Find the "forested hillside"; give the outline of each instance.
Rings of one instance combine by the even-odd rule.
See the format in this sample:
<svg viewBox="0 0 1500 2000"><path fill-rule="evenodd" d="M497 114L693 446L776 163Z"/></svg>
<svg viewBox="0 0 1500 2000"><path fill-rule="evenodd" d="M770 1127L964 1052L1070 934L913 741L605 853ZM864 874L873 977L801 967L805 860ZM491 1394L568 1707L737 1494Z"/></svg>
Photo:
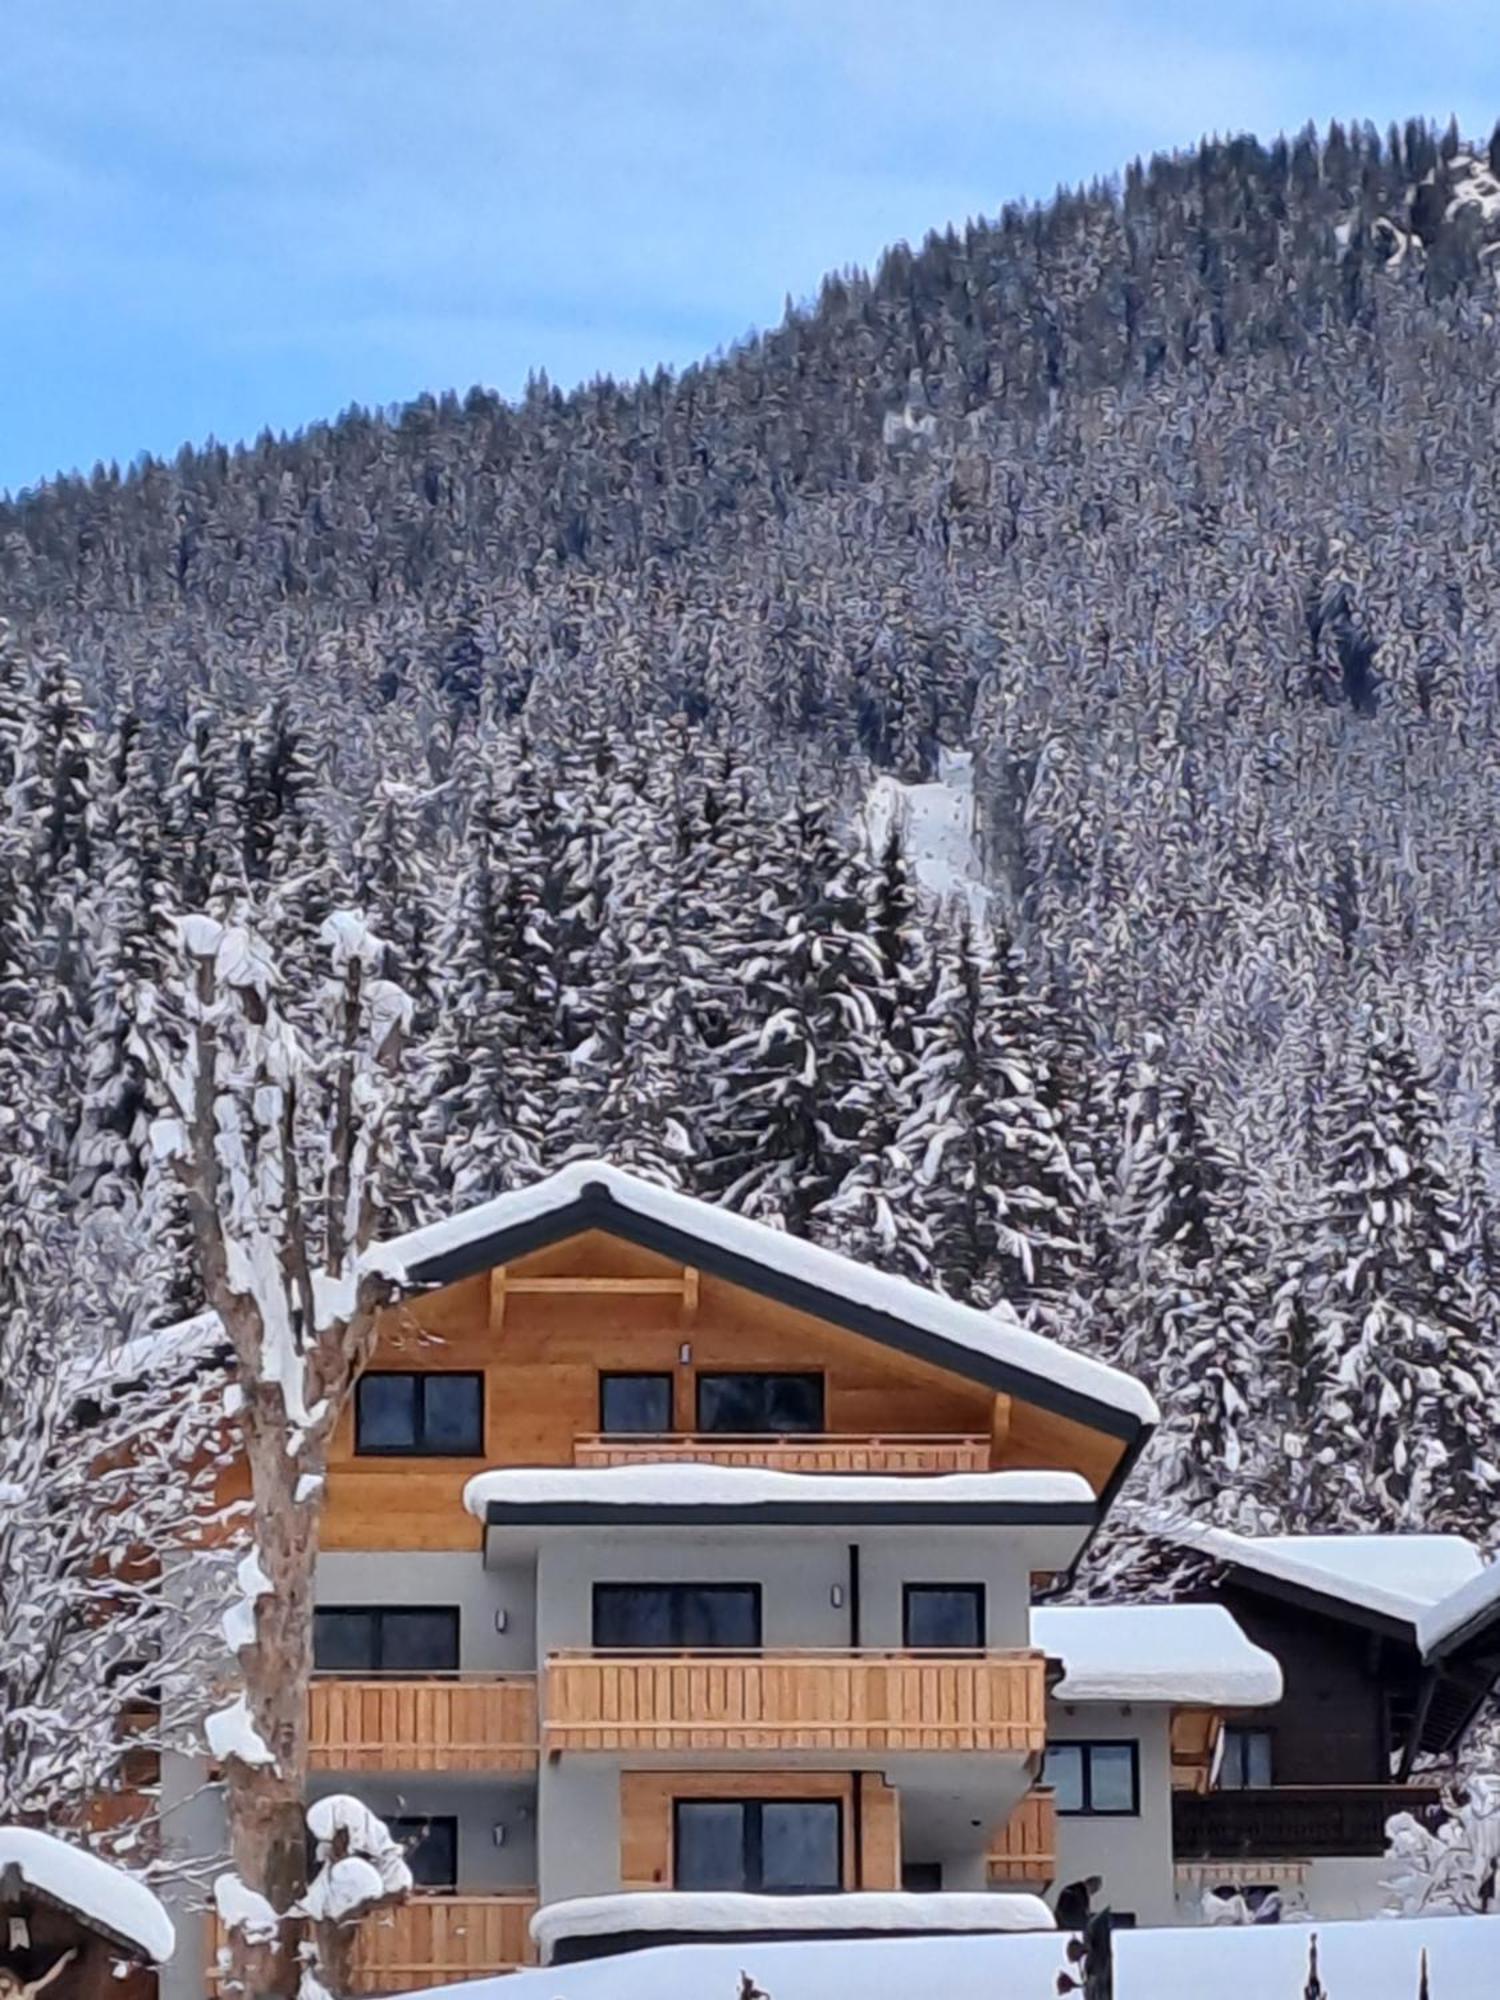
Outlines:
<svg viewBox="0 0 1500 2000"><path fill-rule="evenodd" d="M1495 279L1500 193L1486 154L1419 127L1211 145L834 278L779 328L676 378L440 401L50 486L0 508L0 1125L0 1285L41 1291L90 1339L164 1321L194 1303L181 1216L153 1155L151 1086L130 1046L130 1018L168 963L172 914L249 903L297 1008L315 1002L322 917L362 906L414 1001L402 1217L485 1196L578 1152L605 1152L1035 1322L1145 1374L1168 1415L1143 1491L1291 1526L1456 1526L1488 1534L1495 1504L1500 1152L1500 337ZM859 809L873 779L931 780L943 749L972 751L988 896L947 907L918 891L898 842L868 843Z"/></svg>

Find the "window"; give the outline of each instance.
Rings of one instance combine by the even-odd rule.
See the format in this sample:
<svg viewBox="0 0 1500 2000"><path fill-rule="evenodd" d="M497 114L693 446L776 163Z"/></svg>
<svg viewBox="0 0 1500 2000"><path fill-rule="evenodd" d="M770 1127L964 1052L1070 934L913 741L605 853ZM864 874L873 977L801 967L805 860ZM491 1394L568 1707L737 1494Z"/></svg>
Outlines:
<svg viewBox="0 0 1500 2000"><path fill-rule="evenodd" d="M455 1607L393 1607L317 1608L314 1615L314 1670L342 1674L377 1673L427 1673L456 1671L459 1664L459 1612Z"/></svg>
<svg viewBox="0 0 1500 2000"><path fill-rule="evenodd" d="M1220 1789L1269 1788L1273 1784L1272 1733L1265 1729L1225 1726L1218 1779Z"/></svg>
<svg viewBox="0 0 1500 2000"><path fill-rule="evenodd" d="M903 1893L937 1893L942 1891L943 1883L942 1863L913 1861L903 1863L901 1885Z"/></svg>
<svg viewBox="0 0 1500 2000"><path fill-rule="evenodd" d="M424 1817L406 1816L387 1816L385 1823L393 1838L403 1851L416 1888L453 1891L457 1886L457 1819L451 1816Z"/></svg>
<svg viewBox="0 0 1500 2000"><path fill-rule="evenodd" d="M787 1895L839 1890L842 1886L842 1808L838 1801L693 1800L676 1801L674 1819L674 1887L680 1890L740 1891Z"/></svg>
<svg viewBox="0 0 1500 2000"><path fill-rule="evenodd" d="M907 1648L978 1649L985 1645L985 1593L982 1585L908 1585L904 1589L903 1642Z"/></svg>
<svg viewBox="0 0 1500 2000"><path fill-rule="evenodd" d="M1127 1816L1139 1813L1138 1751L1134 1741L1086 1742L1055 1742L1048 1746L1041 1782L1054 1789L1058 1814L1106 1816Z"/></svg>
<svg viewBox="0 0 1500 2000"><path fill-rule="evenodd" d="M665 1433L673 1430L673 1380L669 1374L620 1374L600 1375L600 1430L605 1433Z"/></svg>
<svg viewBox="0 0 1500 2000"><path fill-rule="evenodd" d="M824 1427L824 1384L821 1374L703 1373L697 1378L697 1427L700 1432L748 1434L757 1433L821 1433Z"/></svg>
<svg viewBox="0 0 1500 2000"><path fill-rule="evenodd" d="M379 1373L362 1376L356 1391L356 1453L367 1454L478 1456L483 1452L483 1377L476 1373Z"/></svg>
<svg viewBox="0 0 1500 2000"><path fill-rule="evenodd" d="M755 1649L761 1645L761 1593L759 1584L595 1584L593 1598L593 1643L597 1647L706 1649L710 1648Z"/></svg>

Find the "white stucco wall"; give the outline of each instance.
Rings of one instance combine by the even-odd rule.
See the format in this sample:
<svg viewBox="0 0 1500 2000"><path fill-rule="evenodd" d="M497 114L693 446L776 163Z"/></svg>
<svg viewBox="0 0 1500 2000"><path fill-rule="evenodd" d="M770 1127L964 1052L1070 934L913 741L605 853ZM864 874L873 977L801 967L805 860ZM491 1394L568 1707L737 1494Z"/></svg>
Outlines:
<svg viewBox="0 0 1500 2000"><path fill-rule="evenodd" d="M1140 1809L1138 1815L1089 1817L1059 1813L1057 1823L1058 1858L1055 1890L1095 1874L1104 1884L1097 1901L1123 1912L1132 1912L1141 1926L1176 1922L1171 1810L1170 1710L1156 1705L1049 1704L1048 1739L1133 1741L1138 1745Z"/></svg>

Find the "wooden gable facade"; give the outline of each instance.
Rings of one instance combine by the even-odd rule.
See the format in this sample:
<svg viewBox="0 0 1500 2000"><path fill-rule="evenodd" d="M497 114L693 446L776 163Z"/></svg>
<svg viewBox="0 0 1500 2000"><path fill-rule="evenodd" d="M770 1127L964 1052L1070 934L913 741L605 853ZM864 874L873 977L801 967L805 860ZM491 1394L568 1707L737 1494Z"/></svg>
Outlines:
<svg viewBox="0 0 1500 2000"><path fill-rule="evenodd" d="M620 1463L600 1427L600 1377L616 1372L670 1375L672 1427L640 1452L657 1461L678 1456L737 1463L731 1444L695 1434L698 1376L722 1371L816 1373L823 1381L824 1432L813 1438L757 1439L752 1462L803 1471L944 1472L1002 1469L1076 1470L1102 1496L1118 1483L1136 1441L1082 1418L902 1348L747 1283L594 1226L409 1297L385 1312L371 1371L474 1373L482 1377L483 1451L457 1458L364 1455L357 1450L355 1413L347 1410L331 1449L323 1545L330 1549L458 1549L476 1546L480 1530L460 1504L465 1482L478 1468Z"/></svg>

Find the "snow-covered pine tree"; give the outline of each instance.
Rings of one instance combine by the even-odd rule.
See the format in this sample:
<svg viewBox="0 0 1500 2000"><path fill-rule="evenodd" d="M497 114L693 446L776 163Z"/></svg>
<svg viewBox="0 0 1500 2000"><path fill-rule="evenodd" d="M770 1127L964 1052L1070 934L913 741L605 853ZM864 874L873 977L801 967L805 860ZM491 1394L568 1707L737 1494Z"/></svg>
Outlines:
<svg viewBox="0 0 1500 2000"><path fill-rule="evenodd" d="M306 1890L307 1687L312 1665L312 1593L329 1440L374 1345L377 1310L391 1292L387 1279L361 1261L382 1217L409 1004L402 989L378 974L385 948L353 913L338 913L324 929L332 969L317 1041L304 1040L287 1020L277 967L244 914L228 925L198 914L178 920L178 959L160 990L143 993L138 1015L139 1048L162 1100L153 1135L157 1153L175 1166L187 1197L206 1297L230 1341L237 1394L233 1423L250 1481L249 1549L238 1571L241 1596L226 1615L225 1633L240 1662L241 1692L206 1721L209 1748L224 1768L232 1868L215 1891L228 1930L229 1980L244 1992L322 2000L318 1953L301 1900Z"/></svg>
<svg viewBox="0 0 1500 2000"><path fill-rule="evenodd" d="M1484 1320L1487 1301L1444 1158L1440 1125L1432 1089L1399 1022L1376 1022L1340 1078L1329 1105L1321 1206L1294 1298L1284 1307L1309 1325L1325 1400L1317 1413L1313 1456L1321 1466L1328 1525L1374 1529L1440 1527L1487 1536L1499 1479L1488 1427L1496 1376Z"/></svg>
<svg viewBox="0 0 1500 2000"><path fill-rule="evenodd" d="M836 841L824 810L799 806L783 829L788 852L795 858L787 899L761 907L761 933L743 966L749 1024L725 1050L719 1091L731 1101L725 1200L798 1233L810 1233L817 1212L833 1199L860 1158L862 1138L890 1081L878 1027L883 970L878 949L869 934L856 859Z"/></svg>
<svg viewBox="0 0 1500 2000"><path fill-rule="evenodd" d="M1152 1453L1154 1497L1161 1503L1244 1507L1255 1504L1263 1468L1253 1461L1258 1412L1267 1397L1265 1254L1245 1230L1242 1168L1209 1127L1190 1084L1166 1070L1162 1038L1149 1032L1128 1071L1123 1097L1120 1156L1110 1216L1112 1279L1102 1306L1113 1322L1122 1359L1150 1382L1163 1409L1163 1423Z"/></svg>
<svg viewBox="0 0 1500 2000"><path fill-rule="evenodd" d="M1043 1096L1035 1052L1028 1044L1026 1004L1005 939L987 949L977 941L966 915L940 940L936 987L916 1029L917 1052L909 1112L897 1142L910 1167L908 1199L928 1243L929 1280L955 1296L983 1305L1003 1300L1042 1319L1064 1294L1077 1252L1076 1215L1082 1192Z"/></svg>

